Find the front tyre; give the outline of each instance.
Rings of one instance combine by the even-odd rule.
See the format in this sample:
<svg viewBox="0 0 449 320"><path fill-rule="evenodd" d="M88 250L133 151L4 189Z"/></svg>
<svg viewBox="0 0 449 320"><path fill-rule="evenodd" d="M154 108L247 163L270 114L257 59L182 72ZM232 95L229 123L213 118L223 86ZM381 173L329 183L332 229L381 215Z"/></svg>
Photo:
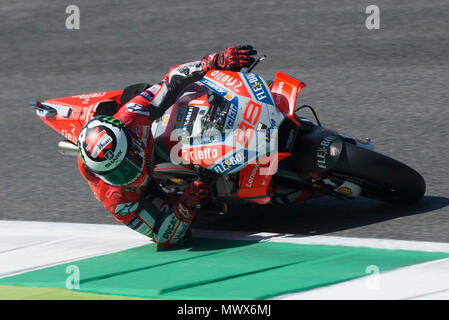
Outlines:
<svg viewBox="0 0 449 320"><path fill-rule="evenodd" d="M331 176L335 176L362 185L362 196L366 197L398 204L408 204L417 202L423 197L426 187L423 177L413 169L398 161L377 152L362 148L350 143L345 143L341 156L336 166L327 173Z"/></svg>

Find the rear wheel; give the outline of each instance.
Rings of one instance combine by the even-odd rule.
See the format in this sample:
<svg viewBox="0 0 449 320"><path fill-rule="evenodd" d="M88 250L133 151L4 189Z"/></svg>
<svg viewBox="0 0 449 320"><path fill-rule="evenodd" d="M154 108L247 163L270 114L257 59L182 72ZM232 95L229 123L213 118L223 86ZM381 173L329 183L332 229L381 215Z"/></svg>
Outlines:
<svg viewBox="0 0 449 320"><path fill-rule="evenodd" d="M387 156L346 142L338 164L327 174L353 182L362 186L362 192L361 196L390 202L400 204L407 204L419 201L424 195L426 186L423 177L413 169L402 163Z"/></svg>

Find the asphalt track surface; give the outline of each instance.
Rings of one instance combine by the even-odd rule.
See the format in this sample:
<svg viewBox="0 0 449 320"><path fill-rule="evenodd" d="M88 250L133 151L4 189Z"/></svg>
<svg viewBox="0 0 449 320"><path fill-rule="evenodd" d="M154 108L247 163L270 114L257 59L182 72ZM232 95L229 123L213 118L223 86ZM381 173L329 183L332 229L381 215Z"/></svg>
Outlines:
<svg viewBox="0 0 449 320"><path fill-rule="evenodd" d="M188 1L85 1L18 0L0 2L0 117L1 121L0 132L0 219L97 223L117 223L94 198L89 188L78 173L74 159L60 156L55 146L62 137L43 124L27 106L28 100L53 98L90 92L120 89L132 83L159 81L172 65L195 60L231 45L250 43L269 58L253 70L270 79L278 71L283 71L306 82L307 86L301 93L300 102L314 106L323 124L344 134L371 137L378 151L404 162L419 171L427 182L426 196L419 204L405 207L397 207L379 202L360 199L351 202L324 198L282 208L265 207L231 212L227 217L209 217L195 223L198 227L227 230L280 232L449 242L449 89L449 2L445 0L419 1L348 0L340 1ZM80 7L80 30L65 29L66 7L74 3ZM380 7L380 30L367 30L365 8L372 3Z"/></svg>

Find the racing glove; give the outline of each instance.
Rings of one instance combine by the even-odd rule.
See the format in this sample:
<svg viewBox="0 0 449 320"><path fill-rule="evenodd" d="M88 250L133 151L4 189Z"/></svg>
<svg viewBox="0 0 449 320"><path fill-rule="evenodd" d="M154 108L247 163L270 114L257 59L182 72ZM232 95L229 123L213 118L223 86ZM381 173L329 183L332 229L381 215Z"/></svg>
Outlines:
<svg viewBox="0 0 449 320"><path fill-rule="evenodd" d="M202 62L203 71L206 72L212 69L226 70L231 71L240 71L240 69L244 67L248 67L256 60L252 56L257 54L257 51L250 45L243 45L241 46L234 46L230 47L223 51L204 57L201 62Z"/></svg>
<svg viewBox="0 0 449 320"><path fill-rule="evenodd" d="M195 218L196 214L195 209L200 208L201 206L201 202L209 198L209 190L207 186L204 182L200 181L194 181L189 184L183 194L173 207L176 217L180 220L184 222L190 222Z"/></svg>

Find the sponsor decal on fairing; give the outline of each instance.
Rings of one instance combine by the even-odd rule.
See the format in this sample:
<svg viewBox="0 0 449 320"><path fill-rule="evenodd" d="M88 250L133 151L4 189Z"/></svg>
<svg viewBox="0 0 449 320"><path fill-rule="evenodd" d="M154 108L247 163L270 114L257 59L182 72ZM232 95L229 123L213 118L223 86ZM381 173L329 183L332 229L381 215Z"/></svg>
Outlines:
<svg viewBox="0 0 449 320"><path fill-rule="evenodd" d="M98 92L96 93L91 93L79 95L73 96L75 98L79 98L77 99L83 100L82 104L88 104L90 100L90 99L94 98L99 98L103 97L108 93L104 92Z"/></svg>
<svg viewBox="0 0 449 320"><path fill-rule="evenodd" d="M240 80L240 76L235 74L228 74L230 73L223 71L215 70L210 73L211 77L216 81L222 85L239 94L241 94L240 89L244 89L242 81Z"/></svg>
<svg viewBox="0 0 449 320"><path fill-rule="evenodd" d="M330 135L323 139L320 144L317 150L316 156L317 158L317 166L322 169L327 169L326 158L329 155L335 155L336 150L332 150L330 146L332 142L333 142L337 139L337 135Z"/></svg>
<svg viewBox="0 0 449 320"><path fill-rule="evenodd" d="M229 90L222 87L217 83L205 77L198 81L221 96L232 103L233 104L238 106L239 104L237 96L231 93Z"/></svg>
<svg viewBox="0 0 449 320"><path fill-rule="evenodd" d="M211 170L217 173L222 174L226 174L234 172L240 170L249 163L248 162L250 154L252 158L256 156L258 152L251 152L247 149L241 149L234 152L230 155L217 164L216 164L209 168Z"/></svg>
<svg viewBox="0 0 449 320"><path fill-rule="evenodd" d="M226 129L230 129L233 128L234 124L238 114L239 109L238 105L231 104L230 107L227 117L225 127Z"/></svg>
<svg viewBox="0 0 449 320"><path fill-rule="evenodd" d="M252 92L257 101L259 101L267 104L274 105L273 101L271 97L271 93L268 91L265 83L263 79L256 74L242 72L243 75L248 84L248 86L247 86Z"/></svg>

